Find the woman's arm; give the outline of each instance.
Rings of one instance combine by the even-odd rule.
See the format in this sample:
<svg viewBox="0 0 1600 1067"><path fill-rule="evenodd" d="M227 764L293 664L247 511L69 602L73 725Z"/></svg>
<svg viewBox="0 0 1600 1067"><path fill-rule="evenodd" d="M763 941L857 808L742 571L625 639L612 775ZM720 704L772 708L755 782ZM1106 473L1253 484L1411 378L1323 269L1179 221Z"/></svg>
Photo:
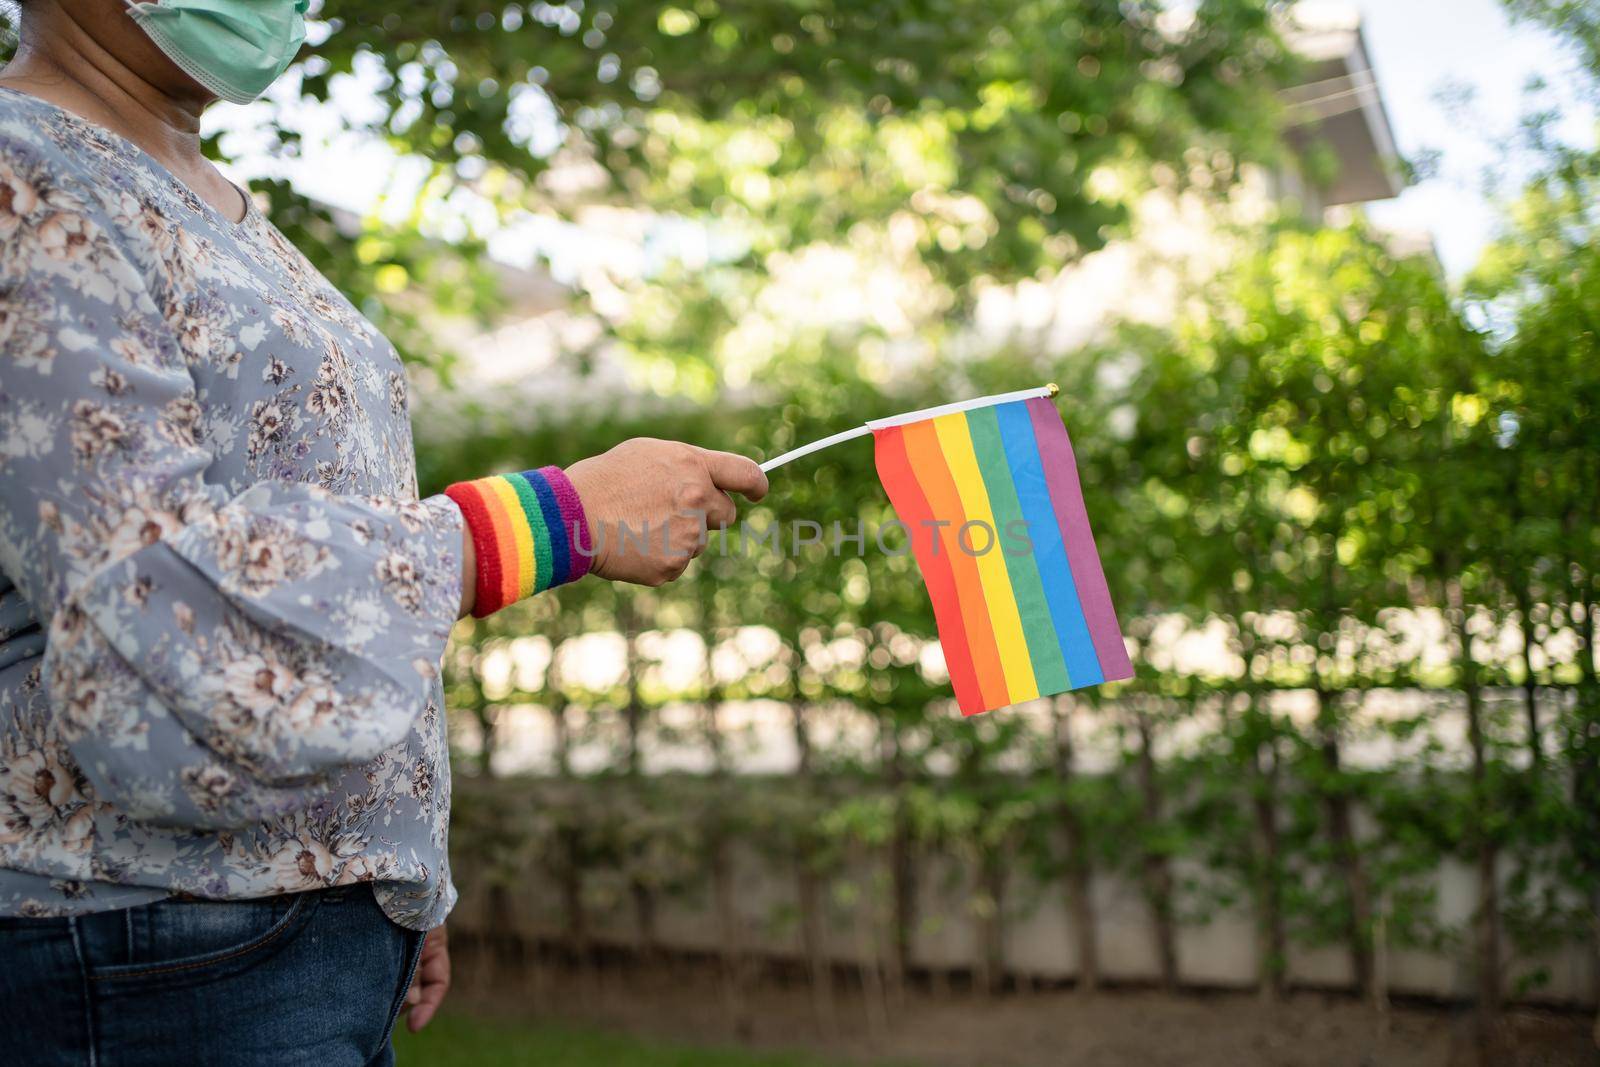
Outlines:
<svg viewBox="0 0 1600 1067"><path fill-rule="evenodd" d="M472 614L476 601L476 555L471 530L463 523L461 539L462 576L459 609L457 618L466 618Z"/></svg>
<svg viewBox="0 0 1600 1067"><path fill-rule="evenodd" d="M239 826L311 805L346 768L364 763L404 740L432 697L440 656L461 600L461 515L450 501L336 496L306 484L268 481L234 495L205 479L213 457L200 441L200 409L186 364L135 269L90 215L55 206L36 225L69 228L78 244L70 257L17 253L42 243L18 233L0 270L0 331L4 337L0 392L0 564L24 593L48 635L42 675L58 726L99 798L135 819L197 827Z"/></svg>
<svg viewBox="0 0 1600 1067"><path fill-rule="evenodd" d="M403 742L434 697L441 654L462 602L462 516L451 501L332 495L310 484L271 481L232 493L206 478L213 461L189 367L136 268L88 206L69 189L42 185L18 201L0 238L0 565L18 586L49 637L41 669L54 720L100 800L133 819L192 827L235 827L311 806L340 774Z"/></svg>
<svg viewBox="0 0 1600 1067"><path fill-rule="evenodd" d="M691 558L704 548L706 528L722 529L734 523L737 512L729 493L735 491L754 501L764 497L769 484L756 462L738 455L700 448L679 442L640 438L623 442L602 455L580 461L564 472L581 502L593 557L589 569L601 577L655 586L680 576ZM460 616L470 615L477 605L477 552L472 528L463 530L463 576Z"/></svg>
<svg viewBox="0 0 1600 1067"><path fill-rule="evenodd" d="M0 243L0 565L14 581L48 633L42 676L61 732L100 799L136 820L195 827L237 827L311 806L339 775L402 742L433 700L443 646L456 617L474 607L475 558L460 510L450 499L336 495L302 482L264 481L234 494L206 479L214 457L202 440L201 409L185 358L137 270L83 202L67 196L33 198ZM596 532L621 522L670 532L666 551L613 551L601 534L593 569L603 576L655 584L680 574L707 524L731 520L732 504L719 485L759 494L766 481L751 461L670 442L634 441L571 468L572 482Z"/></svg>

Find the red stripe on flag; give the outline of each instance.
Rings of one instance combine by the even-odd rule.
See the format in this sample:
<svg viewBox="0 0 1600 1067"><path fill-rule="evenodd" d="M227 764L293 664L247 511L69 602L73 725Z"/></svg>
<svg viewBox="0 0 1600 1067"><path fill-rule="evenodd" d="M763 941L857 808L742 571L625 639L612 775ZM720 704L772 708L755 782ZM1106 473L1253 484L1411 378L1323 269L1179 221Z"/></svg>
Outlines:
<svg viewBox="0 0 1600 1067"><path fill-rule="evenodd" d="M907 527L912 548L927 587L955 696L964 714L971 715L987 709L973 662L971 646L962 614L949 552L932 550L937 529L925 523L935 517L910 463L901 427L895 426L874 431L876 464L880 479L898 516Z"/></svg>
<svg viewBox="0 0 1600 1067"><path fill-rule="evenodd" d="M967 516L932 419L901 425L907 457L933 517L948 524L938 530L942 556L947 555L955 583L957 598L983 702L979 712L1012 704L993 625L976 559L958 544L958 531Z"/></svg>

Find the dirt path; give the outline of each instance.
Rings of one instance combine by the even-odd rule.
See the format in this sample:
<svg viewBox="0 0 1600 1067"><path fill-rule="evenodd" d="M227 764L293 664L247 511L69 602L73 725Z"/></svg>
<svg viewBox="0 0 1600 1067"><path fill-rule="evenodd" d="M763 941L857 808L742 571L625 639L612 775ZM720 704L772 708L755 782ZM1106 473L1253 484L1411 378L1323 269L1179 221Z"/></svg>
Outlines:
<svg viewBox="0 0 1600 1067"><path fill-rule="evenodd" d="M457 1007L498 1015L562 1019L689 1043L806 1050L868 1063L917 1064L926 1067L1222 1067L1457 1067L1591 1067L1600 1061L1589 1039L1589 1021L1576 1015L1522 1010L1507 1016L1500 1048L1485 1059L1476 1054L1470 1016L1459 1010L1399 1005L1383 1021L1348 998L1302 992L1277 1005L1264 1004L1252 994L1202 993L1169 996L1147 991L1109 991L1088 999L1071 991L1023 992L988 999L962 993L909 992L884 1027L867 1015L859 988L841 989L836 998L832 1033L820 1029L808 989L768 982L730 998L709 968L683 965L643 972L636 968L573 970L526 966L489 972L469 959L460 961Z"/></svg>

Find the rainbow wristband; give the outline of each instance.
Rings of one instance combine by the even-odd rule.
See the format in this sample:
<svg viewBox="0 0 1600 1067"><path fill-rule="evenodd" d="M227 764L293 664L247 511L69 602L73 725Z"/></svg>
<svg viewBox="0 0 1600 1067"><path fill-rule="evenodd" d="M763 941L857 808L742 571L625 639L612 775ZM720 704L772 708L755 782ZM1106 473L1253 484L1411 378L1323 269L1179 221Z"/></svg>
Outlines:
<svg viewBox="0 0 1600 1067"><path fill-rule="evenodd" d="M594 554L587 521L579 496L560 468L546 467L517 474L500 475L452 484L444 492L461 509L473 541L477 563L475 617L484 617L518 600L560 584L577 580L587 573Z"/></svg>

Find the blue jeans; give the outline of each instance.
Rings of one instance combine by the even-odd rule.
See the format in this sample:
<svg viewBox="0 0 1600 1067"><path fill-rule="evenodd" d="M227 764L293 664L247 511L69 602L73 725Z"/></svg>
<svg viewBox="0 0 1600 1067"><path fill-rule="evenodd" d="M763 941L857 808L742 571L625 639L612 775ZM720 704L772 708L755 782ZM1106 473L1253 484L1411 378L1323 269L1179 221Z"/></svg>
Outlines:
<svg viewBox="0 0 1600 1067"><path fill-rule="evenodd" d="M384 915L368 886L360 885L269 898L223 902L173 900L72 918L0 918L0 1060L23 1067L236 1067L312 1065L322 1067L360 1067L393 1064L390 1034L420 954L422 935L399 927Z"/></svg>

